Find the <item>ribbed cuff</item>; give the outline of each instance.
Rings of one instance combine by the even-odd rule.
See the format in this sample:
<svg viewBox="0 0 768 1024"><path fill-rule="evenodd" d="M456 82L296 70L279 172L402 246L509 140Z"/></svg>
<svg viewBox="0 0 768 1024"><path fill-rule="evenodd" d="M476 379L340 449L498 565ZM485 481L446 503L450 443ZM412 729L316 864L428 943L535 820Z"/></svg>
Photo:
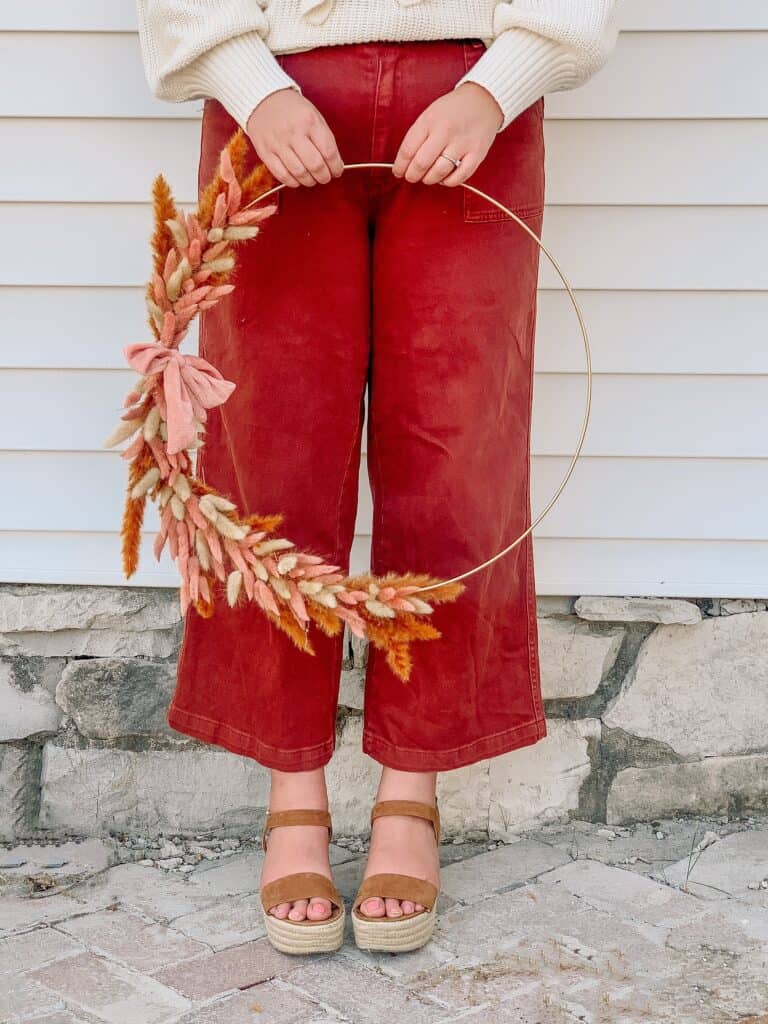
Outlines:
<svg viewBox="0 0 768 1024"><path fill-rule="evenodd" d="M277 90L290 87L301 93L301 88L282 68L261 36L256 32L247 32L224 41L201 55L189 69L188 74L200 92L219 100L225 108L244 130L250 115L261 100Z"/></svg>
<svg viewBox="0 0 768 1024"><path fill-rule="evenodd" d="M517 116L548 92L566 88L574 83L577 72L575 60L571 52L560 43L526 29L515 27L502 31L475 63L456 84L455 88L468 80L486 88L497 101L505 116L498 131L502 131Z"/></svg>

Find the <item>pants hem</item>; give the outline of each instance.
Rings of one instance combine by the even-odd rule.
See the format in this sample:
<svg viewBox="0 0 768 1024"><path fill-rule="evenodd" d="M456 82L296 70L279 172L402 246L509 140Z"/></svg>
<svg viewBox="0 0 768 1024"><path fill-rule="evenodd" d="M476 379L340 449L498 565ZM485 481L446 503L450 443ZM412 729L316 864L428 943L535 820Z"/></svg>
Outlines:
<svg viewBox="0 0 768 1024"><path fill-rule="evenodd" d="M362 750L383 765L397 770L423 772L453 770L492 757L534 744L547 735L545 718L540 718L516 728L447 751L429 751L399 747L364 728Z"/></svg>
<svg viewBox="0 0 768 1024"><path fill-rule="evenodd" d="M251 758L268 768L283 771L309 771L325 766L331 758L335 747L335 736L323 743L297 750L280 750L263 743L252 736L229 725L183 709L171 703L166 714L166 721L171 728L186 735L223 748L230 752Z"/></svg>

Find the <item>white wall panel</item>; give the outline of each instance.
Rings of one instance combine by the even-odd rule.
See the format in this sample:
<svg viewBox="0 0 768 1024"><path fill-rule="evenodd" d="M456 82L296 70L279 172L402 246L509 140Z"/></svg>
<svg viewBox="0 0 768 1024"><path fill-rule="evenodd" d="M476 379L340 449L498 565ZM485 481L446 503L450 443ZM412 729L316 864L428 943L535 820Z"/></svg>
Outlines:
<svg viewBox="0 0 768 1024"><path fill-rule="evenodd" d="M768 203L768 120L679 121L545 120L547 159L547 200L550 205L752 205ZM25 153L25 173L20 175L13 161L0 165L0 202L147 203L155 174L164 173L180 203L196 203L200 124L191 120L8 118L0 122L0 135L9 152ZM56 174L50 174L51 153L56 153ZM349 175L366 173L355 169Z"/></svg>
<svg viewBox="0 0 768 1024"><path fill-rule="evenodd" d="M768 288L768 207L661 207L549 207L544 218L544 241L575 287L580 289L721 290L762 290ZM78 286L140 286L150 274L150 207L124 204L100 205L73 204L0 204L0 234L17 240L13 247L0 247L0 284ZM544 288L563 287L553 268L543 256L540 283ZM40 239L46 236L67 240L67 259L62 259L61 245L40 246ZM265 238L269 221L263 227Z"/></svg>
<svg viewBox="0 0 768 1024"><path fill-rule="evenodd" d="M150 331L145 319L144 288L33 287L0 287L0 322L14 327L0 332L0 368L126 368L122 347L132 342L150 340ZM197 352L197 321L194 321L181 347L182 351Z"/></svg>
<svg viewBox="0 0 768 1024"><path fill-rule="evenodd" d="M546 97L547 197L545 240L575 285L591 334L594 381L592 415L582 457L561 497L534 534L538 594L666 594L672 596L765 596L768 591L768 214L768 5L761 0L627 0L622 15L623 32L611 61L585 88ZM162 170L182 203L195 201L201 100L171 105L151 97L141 66L133 0L41 2L0 9L0 143L7 158L0 167L0 467L8 495L0 508L0 580L176 586L178 576L166 553L158 566L150 550L157 513L149 507L141 569L130 582L121 577L119 529L127 467L117 454L98 447L120 418L122 396L136 377L124 364L122 345L147 338L142 291L150 267L148 201L153 175ZM564 475L580 429L585 397L584 356L577 325L559 278L543 259L540 283L533 434L532 505L536 515ZM352 572L367 566L372 503L363 458ZM183 348L196 351L194 329Z"/></svg>
<svg viewBox="0 0 768 1024"><path fill-rule="evenodd" d="M582 88L548 95L545 105L549 117L608 118L763 118L768 116L768 63L765 58L767 32L707 32L629 33L621 35L611 61ZM71 117L135 117L196 118L203 102L170 103L157 100L150 94L141 64L137 36L132 34L68 33L65 47L59 32L0 32L0 116ZM47 74L38 74L42 65Z"/></svg>
<svg viewBox="0 0 768 1024"><path fill-rule="evenodd" d="M621 22L623 31L696 29L705 30L728 29L768 29L768 11L763 0L729 0L728 4L720 0L624 0ZM39 0L34 4L7 4L7 9L2 11L1 27L6 30L117 31L133 31L136 21L134 0L111 0L106 4L101 0L70 0L65 5L58 0Z"/></svg>
<svg viewBox="0 0 768 1024"><path fill-rule="evenodd" d="M594 375L590 419L583 455L629 457L768 458L768 374L751 376L631 374ZM99 452L103 441L119 423L123 399L137 378L131 369L122 371L72 370L0 370L0 437L5 451ZM534 382L534 418L531 444L534 454L557 455L573 453L580 432L586 402L586 374L537 373ZM717 431L701 430L714 408L717 412ZM755 410L749 430L743 430L743 409ZM29 409L45 409L45 415L29 417Z"/></svg>
<svg viewBox="0 0 768 1024"><path fill-rule="evenodd" d="M670 596L689 597L765 597L765 542L675 540L637 539L563 539L534 536L537 593L542 596L550 594ZM0 532L0 560L3 581L62 584L75 581L81 584L178 587L178 572L165 554L159 564L153 560L151 535L147 534L142 547L139 571L126 581L120 565L120 539L117 533L72 534L48 531L42 533ZM370 537L360 534L354 540L350 560L350 572L359 573L369 565Z"/></svg>
<svg viewBox="0 0 768 1024"><path fill-rule="evenodd" d="M689 30L715 31L725 29L753 30L768 29L768 7L763 0L664 0L625 0L621 22L622 31Z"/></svg>
<svg viewBox="0 0 768 1024"><path fill-rule="evenodd" d="M765 459L583 458L578 462L565 490L536 530L539 536L609 538L634 537L664 539L738 540L764 540L768 503ZM15 481L10 497L0 510L0 531L46 531L52 528L73 533L119 531L126 477L125 461L111 453L0 453L0 468L4 479ZM569 458L537 456L532 463L532 508L535 517L544 508L567 470ZM363 463L359 473L361 483L356 532L367 535L371 529L371 498ZM144 528L154 532L158 520L155 508L150 502ZM285 518L285 535L290 537L290 520Z"/></svg>
<svg viewBox="0 0 768 1024"><path fill-rule="evenodd" d="M768 292L608 291L579 290L578 298L588 326L594 373L715 374L765 374L768 370ZM0 323L13 324L13 330L0 331L0 368L126 369L122 345L150 337L144 321L143 289L83 287L0 287ZM540 290L536 343L536 371L584 373L586 364L578 323L565 290ZM196 323L182 346L182 351L197 351Z"/></svg>

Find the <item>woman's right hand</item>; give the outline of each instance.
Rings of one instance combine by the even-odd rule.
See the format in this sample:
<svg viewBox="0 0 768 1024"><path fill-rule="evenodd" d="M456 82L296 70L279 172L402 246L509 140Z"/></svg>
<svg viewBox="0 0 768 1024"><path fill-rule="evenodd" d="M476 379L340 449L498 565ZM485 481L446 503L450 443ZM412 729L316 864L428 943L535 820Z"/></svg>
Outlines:
<svg viewBox="0 0 768 1024"><path fill-rule="evenodd" d="M259 157L278 181L292 187L301 185L312 186L318 183L326 183L333 177L340 177L344 167L334 136L321 112L308 100L293 88L288 87L271 93L261 100L249 116L246 127L249 136Z"/></svg>

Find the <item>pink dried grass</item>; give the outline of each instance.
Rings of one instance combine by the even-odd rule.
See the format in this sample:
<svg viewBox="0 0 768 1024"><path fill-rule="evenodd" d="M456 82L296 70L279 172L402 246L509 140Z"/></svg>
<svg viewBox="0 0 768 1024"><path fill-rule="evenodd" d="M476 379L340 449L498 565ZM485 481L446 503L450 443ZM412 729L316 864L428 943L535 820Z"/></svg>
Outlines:
<svg viewBox="0 0 768 1024"><path fill-rule="evenodd" d="M297 550L291 541L273 536L283 515L241 514L229 499L194 476L188 450L168 451L168 404L162 372L145 374L126 397L120 426L104 444L109 447L133 437L121 454L131 464L121 534L124 575L129 579L138 567L141 528L147 497L157 502L161 521L152 550L158 561L166 544L179 569L181 614L191 606L203 617L211 617L222 591L231 607L251 600L306 653L315 653L308 634L311 622L328 635L336 636L346 623L351 632L385 650L388 665L397 676L406 681L411 671L410 643L442 635L429 619L435 603L455 600L465 587L460 583L447 584L427 574L390 574L378 579L367 572L351 579L318 553ZM217 174L202 194L195 213L179 212L164 177L158 176L153 186L154 232L152 236L153 270L146 294L149 324L157 343L167 349L178 349L195 317L227 297L235 287L228 279L235 268L235 247L258 234L261 222L273 215L277 206L249 207L275 183L262 163L246 171L252 152L243 131L236 132L222 151ZM195 404L195 448L203 444L205 408Z"/></svg>

